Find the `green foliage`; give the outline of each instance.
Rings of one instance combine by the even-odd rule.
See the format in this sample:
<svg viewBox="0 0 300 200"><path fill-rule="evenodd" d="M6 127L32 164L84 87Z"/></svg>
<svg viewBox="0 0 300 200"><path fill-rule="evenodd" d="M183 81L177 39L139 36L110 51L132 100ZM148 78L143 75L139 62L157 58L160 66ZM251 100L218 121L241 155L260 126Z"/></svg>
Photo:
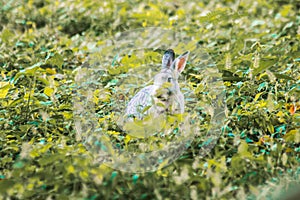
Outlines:
<svg viewBox="0 0 300 200"><path fill-rule="evenodd" d="M69 199L206 199L246 199L265 198L274 190L274 185L279 184L282 195L289 190L289 183L299 183L300 101L300 19L299 10L300 4L293 1L233 1L229 0L196 2L188 1L94 1L90 0L74 1L26 0L28 1L0 1L0 199ZM186 37L192 38L193 42L187 46L192 48L195 43L211 56L220 72L226 88L226 121L223 127L223 133L211 153L205 157L199 157L199 149L207 142L205 137L197 134L187 150L178 160L167 167L154 172L135 174L117 171L96 162L93 152L88 151L76 133L76 125L73 119L73 108L72 95L78 86L75 80L75 75L88 59L97 60L100 56L95 51L107 38L126 30L156 26L184 33ZM137 74L147 65L160 62L161 50L148 49L141 57L135 50L125 55L109 55L111 49L107 48L107 55L112 57L108 68L99 70L102 79L95 83L104 86L94 91L93 98L96 108L98 120L108 139L121 147L136 150L141 143L148 145L149 150L154 146L162 146L174 138L154 136L144 140L124 134L117 126L115 120L119 111L111 112L114 105L125 105L130 97L150 79L146 77L133 77L135 85L123 84L129 78L130 69ZM201 60L190 60L183 74L186 80L182 87L186 93L194 90L194 96L186 98L190 101L196 101L195 107L187 108L198 119L195 123L202 130L208 130L211 110L203 108L214 99L214 91L208 91L205 82L206 74L199 73ZM175 118L168 120L174 122Z"/></svg>

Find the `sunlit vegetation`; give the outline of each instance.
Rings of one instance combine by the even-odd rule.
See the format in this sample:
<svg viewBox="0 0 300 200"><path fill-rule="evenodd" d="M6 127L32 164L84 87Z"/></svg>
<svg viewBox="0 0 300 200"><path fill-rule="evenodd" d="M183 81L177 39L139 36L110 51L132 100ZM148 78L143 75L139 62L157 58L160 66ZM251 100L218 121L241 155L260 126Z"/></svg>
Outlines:
<svg viewBox="0 0 300 200"><path fill-rule="evenodd" d="M265 199L282 198L299 184L300 118L300 2L290 0L252 1L241 0L183 1L167 0L131 1L115 0L107 1L77 0L71 1L29 0L15 1L0 1L0 199L194 199ZM192 43L179 43L178 50L195 52L195 46L208 54L212 60L224 87L226 108L224 121L216 144L206 156L201 156L201 147L206 144L206 135L196 134L194 140L183 140L189 143L183 154L174 162L156 171L143 173L123 172L110 167L95 159L96 151L91 151L84 141L86 135L79 135L74 115L74 96L80 98L75 92L80 88L76 79L84 66L99 57L99 48L106 40L126 31L151 27L158 27L180 33ZM110 62L109 66L101 66L97 72L100 78L91 83L99 87L93 92L91 100L95 105L96 119L99 124L99 129L118 149L139 152L141 146L149 151L155 148L162 148L169 142L181 138L176 133L177 128L167 124L162 125L173 130L168 135L160 134L144 139L126 134L116 122L131 97L151 81L151 76L131 77L144 70L143 66L155 66L160 63L163 49L148 48L141 55L134 45L120 60L116 59L110 49L102 49ZM186 100L195 103L187 105L186 111L191 114L194 125L202 133L208 130L212 110L203 108L214 99L214 91L207 90L205 82L207 74L203 74L192 55L180 79ZM170 116L166 122L177 123L177 116ZM125 82L133 79L135 84Z"/></svg>

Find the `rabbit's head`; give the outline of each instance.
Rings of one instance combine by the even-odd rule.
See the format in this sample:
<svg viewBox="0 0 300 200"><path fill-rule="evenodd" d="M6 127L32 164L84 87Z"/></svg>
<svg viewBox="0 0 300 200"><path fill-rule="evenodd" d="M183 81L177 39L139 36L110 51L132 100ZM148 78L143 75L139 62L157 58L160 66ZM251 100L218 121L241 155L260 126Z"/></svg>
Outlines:
<svg viewBox="0 0 300 200"><path fill-rule="evenodd" d="M163 98L167 98L173 94L180 92L179 84L178 83L178 78L179 74L183 71L187 62L189 51L186 52L181 55L174 60L175 54L173 50L172 49L168 49L164 54L163 58L162 59L162 68L160 72L154 77L154 85L160 88L159 96L163 95Z"/></svg>

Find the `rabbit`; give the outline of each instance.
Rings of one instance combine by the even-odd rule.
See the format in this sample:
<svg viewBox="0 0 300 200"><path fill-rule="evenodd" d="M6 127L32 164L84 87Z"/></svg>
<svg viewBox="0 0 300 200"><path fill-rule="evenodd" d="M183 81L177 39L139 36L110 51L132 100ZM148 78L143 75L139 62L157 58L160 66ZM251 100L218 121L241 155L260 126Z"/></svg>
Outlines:
<svg viewBox="0 0 300 200"><path fill-rule="evenodd" d="M147 115L151 114L153 117L157 117L164 113L176 114L180 114L184 113L184 97L180 90L178 82L178 78L180 74L184 69L186 65L189 54L189 50L179 56L175 60L175 52L171 49L165 50L162 60L162 64L161 71L155 75L154 80L154 84L143 88L130 100L126 108L124 116L127 121L131 121L135 118L141 120Z"/></svg>

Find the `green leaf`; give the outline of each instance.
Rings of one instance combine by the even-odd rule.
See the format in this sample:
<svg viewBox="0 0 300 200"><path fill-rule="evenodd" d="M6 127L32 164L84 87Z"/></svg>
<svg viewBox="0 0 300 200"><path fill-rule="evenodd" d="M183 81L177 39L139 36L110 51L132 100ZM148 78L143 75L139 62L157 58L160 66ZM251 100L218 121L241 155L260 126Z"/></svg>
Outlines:
<svg viewBox="0 0 300 200"><path fill-rule="evenodd" d="M9 189L13 187L15 183L15 181L11 180L1 180L0 183L0 192L1 194L5 194L7 191Z"/></svg>
<svg viewBox="0 0 300 200"><path fill-rule="evenodd" d="M241 141L241 143L238 148L238 152L241 157L246 158L251 158L252 156L250 152L248 150L249 146L246 141Z"/></svg>
<svg viewBox="0 0 300 200"><path fill-rule="evenodd" d="M274 73L272 74L274 74L276 78L280 79L291 80L296 80L292 77L284 74Z"/></svg>
<svg viewBox="0 0 300 200"><path fill-rule="evenodd" d="M262 94L265 92L259 92L261 93L257 93L255 96L254 101L257 101L258 99L261 95Z"/></svg>
<svg viewBox="0 0 300 200"><path fill-rule="evenodd" d="M44 62L39 62L31 66L26 68L27 69L22 70L16 74L13 80L13 83L17 83L18 79L22 76L34 76L37 70L41 69L40 67L43 63Z"/></svg>
<svg viewBox="0 0 300 200"><path fill-rule="evenodd" d="M273 57L269 58L265 58L260 60L259 67L255 69L253 69L253 76L257 76L256 75L263 72L273 66L278 60L277 58Z"/></svg>
<svg viewBox="0 0 300 200"><path fill-rule="evenodd" d="M63 58L60 54L56 53L51 57L51 58L47 60L47 64L48 64L59 67L60 68L62 68L63 62L64 64L64 60Z"/></svg>
<svg viewBox="0 0 300 200"><path fill-rule="evenodd" d="M24 163L21 161L19 161L14 164L14 168L23 168L24 167Z"/></svg>
<svg viewBox="0 0 300 200"><path fill-rule="evenodd" d="M10 88L10 84L7 82L0 82L0 99L3 98L5 98Z"/></svg>
<svg viewBox="0 0 300 200"><path fill-rule="evenodd" d="M44 91L44 95L45 94L49 97L51 97L54 91L54 89L49 87L45 87Z"/></svg>
<svg viewBox="0 0 300 200"><path fill-rule="evenodd" d="M299 143L300 141L300 131L298 130L290 130L289 132L285 134L283 138L288 142L292 142Z"/></svg>
<svg viewBox="0 0 300 200"><path fill-rule="evenodd" d="M136 184L139 177L139 175L138 174L134 174L132 178L133 179L133 183Z"/></svg>
<svg viewBox="0 0 300 200"><path fill-rule="evenodd" d="M8 29L4 29L1 34L1 38L4 43L8 43L12 38L14 35L15 34Z"/></svg>

